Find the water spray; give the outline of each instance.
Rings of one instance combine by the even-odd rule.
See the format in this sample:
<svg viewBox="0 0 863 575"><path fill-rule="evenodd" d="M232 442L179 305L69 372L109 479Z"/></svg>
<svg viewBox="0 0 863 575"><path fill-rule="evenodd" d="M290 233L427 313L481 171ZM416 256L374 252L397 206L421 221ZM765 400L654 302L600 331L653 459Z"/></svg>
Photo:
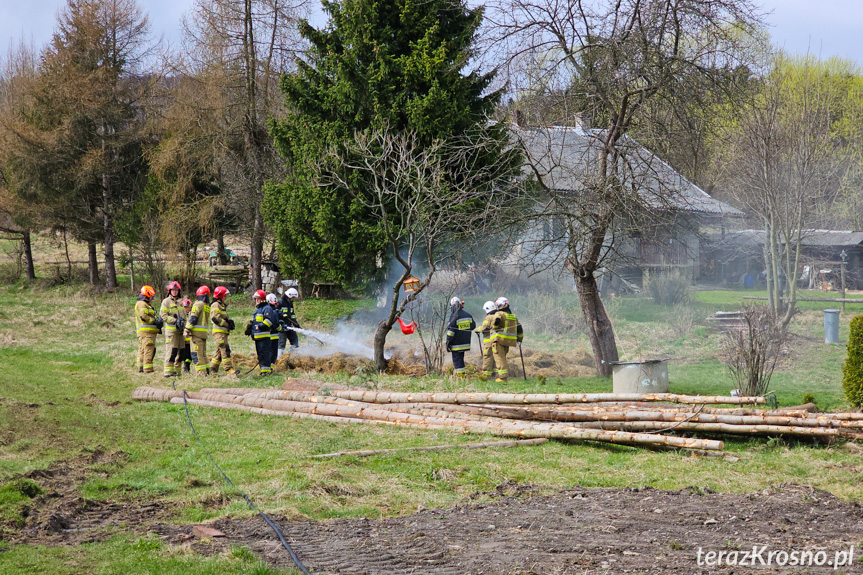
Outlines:
<svg viewBox="0 0 863 575"><path fill-rule="evenodd" d="M350 336L339 336L323 332L299 328L290 328L295 332L303 334L316 340L324 346L324 348L307 348L302 352L312 356L320 356L329 355L336 352L342 352L347 354L361 356L369 359L373 359L374 353L372 348L358 341L356 335Z"/></svg>

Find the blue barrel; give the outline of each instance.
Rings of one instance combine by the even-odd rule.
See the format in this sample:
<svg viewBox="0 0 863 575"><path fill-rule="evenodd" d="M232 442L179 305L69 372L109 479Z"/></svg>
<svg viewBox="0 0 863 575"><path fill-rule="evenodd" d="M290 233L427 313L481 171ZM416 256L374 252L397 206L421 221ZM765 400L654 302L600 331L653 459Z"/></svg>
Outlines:
<svg viewBox="0 0 863 575"><path fill-rule="evenodd" d="M840 309L824 309L824 321L825 343L838 343L839 339L839 319Z"/></svg>
<svg viewBox="0 0 863 575"><path fill-rule="evenodd" d="M755 277L750 274L745 274L743 280L743 284L744 288L746 288L750 289L754 287L754 278Z"/></svg>

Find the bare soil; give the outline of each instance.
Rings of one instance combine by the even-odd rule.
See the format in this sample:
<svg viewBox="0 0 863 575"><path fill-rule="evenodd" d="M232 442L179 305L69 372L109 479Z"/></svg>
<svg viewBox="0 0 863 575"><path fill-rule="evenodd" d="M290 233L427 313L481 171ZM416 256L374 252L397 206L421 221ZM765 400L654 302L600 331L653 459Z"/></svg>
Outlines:
<svg viewBox="0 0 863 575"><path fill-rule="evenodd" d="M573 489L546 495L535 486L503 483L493 491L450 509L421 510L409 516L380 519L338 519L322 521L299 521L273 517L305 565L316 574L368 574L477 575L630 573L649 574L740 573L756 571L774 573L863 573L863 564L836 570L831 566L712 567L698 564L698 553L744 551L767 545L762 556L766 562L769 551L824 551L829 559L855 545L855 558L863 553L863 507L809 487L791 484L753 494L722 494L694 487L678 491L662 491L647 487L626 489ZM123 452L105 453L98 450L26 475L40 485L44 492L32 500L23 527L6 526L5 539L18 543L63 546L102 540L120 530L141 535L156 533L168 544L187 546L204 555L216 555L234 546L246 546L272 566L290 567L292 560L262 518L223 518L209 524L227 536L203 540L192 535L192 525L174 525L168 520L175 509L158 502L99 502L81 499L80 484L98 474L108 475L125 460Z"/></svg>

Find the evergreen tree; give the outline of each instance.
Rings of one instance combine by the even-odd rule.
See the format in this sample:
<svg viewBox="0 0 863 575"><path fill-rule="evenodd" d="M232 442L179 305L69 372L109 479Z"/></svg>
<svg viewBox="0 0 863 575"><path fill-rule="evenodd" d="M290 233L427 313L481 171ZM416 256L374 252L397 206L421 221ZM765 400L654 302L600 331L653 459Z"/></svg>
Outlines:
<svg viewBox="0 0 863 575"><path fill-rule="evenodd" d="M287 117L271 126L276 144L287 161L289 173L285 182L269 187L264 209L277 238L284 271L307 282L315 278L330 279L349 285L361 285L372 279L386 243L377 221L349 190L317 182L313 164L330 149L343 150L356 134L378 130L409 132L417 137L421 145L455 137L467 142L473 137L496 140L501 145L490 152L486 145L476 163L480 166L499 161L508 139L504 128L487 122L501 95L499 91L484 94L495 74L466 70L482 15L481 9L468 9L464 2L440 0L419 3L408 0L349 0L323 3L331 18L330 26L320 31L301 21L300 30L311 46L306 61L299 62L298 72L281 80L289 111ZM358 190L364 186L361 175L347 175L348 184Z"/></svg>

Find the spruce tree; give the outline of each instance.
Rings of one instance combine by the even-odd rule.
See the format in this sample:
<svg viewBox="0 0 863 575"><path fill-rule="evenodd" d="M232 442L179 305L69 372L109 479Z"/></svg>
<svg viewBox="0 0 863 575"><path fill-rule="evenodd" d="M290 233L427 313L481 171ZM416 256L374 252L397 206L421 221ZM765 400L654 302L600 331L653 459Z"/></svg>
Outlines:
<svg viewBox="0 0 863 575"><path fill-rule="evenodd" d="M483 11L468 8L464 2L449 0L414 1L410 0L348 0L322 3L331 20L328 27L319 31L302 21L300 30L311 46L304 61L299 62L297 73L284 77L281 84L290 114L270 126L277 146L286 160L289 172L285 182L269 187L265 204L268 221L276 233L284 272L307 281L317 278L335 280L347 286L362 286L378 273L376 261L385 249L377 224L348 190L318 186L311 164L327 150L353 140L355 133L372 130L411 131L427 144L440 139L481 135L501 142L497 151L477 160L481 163L499 161L507 142L504 128L487 122L501 96L500 91L485 93L495 74L467 70ZM364 184L356 177L351 181L358 187Z"/></svg>

